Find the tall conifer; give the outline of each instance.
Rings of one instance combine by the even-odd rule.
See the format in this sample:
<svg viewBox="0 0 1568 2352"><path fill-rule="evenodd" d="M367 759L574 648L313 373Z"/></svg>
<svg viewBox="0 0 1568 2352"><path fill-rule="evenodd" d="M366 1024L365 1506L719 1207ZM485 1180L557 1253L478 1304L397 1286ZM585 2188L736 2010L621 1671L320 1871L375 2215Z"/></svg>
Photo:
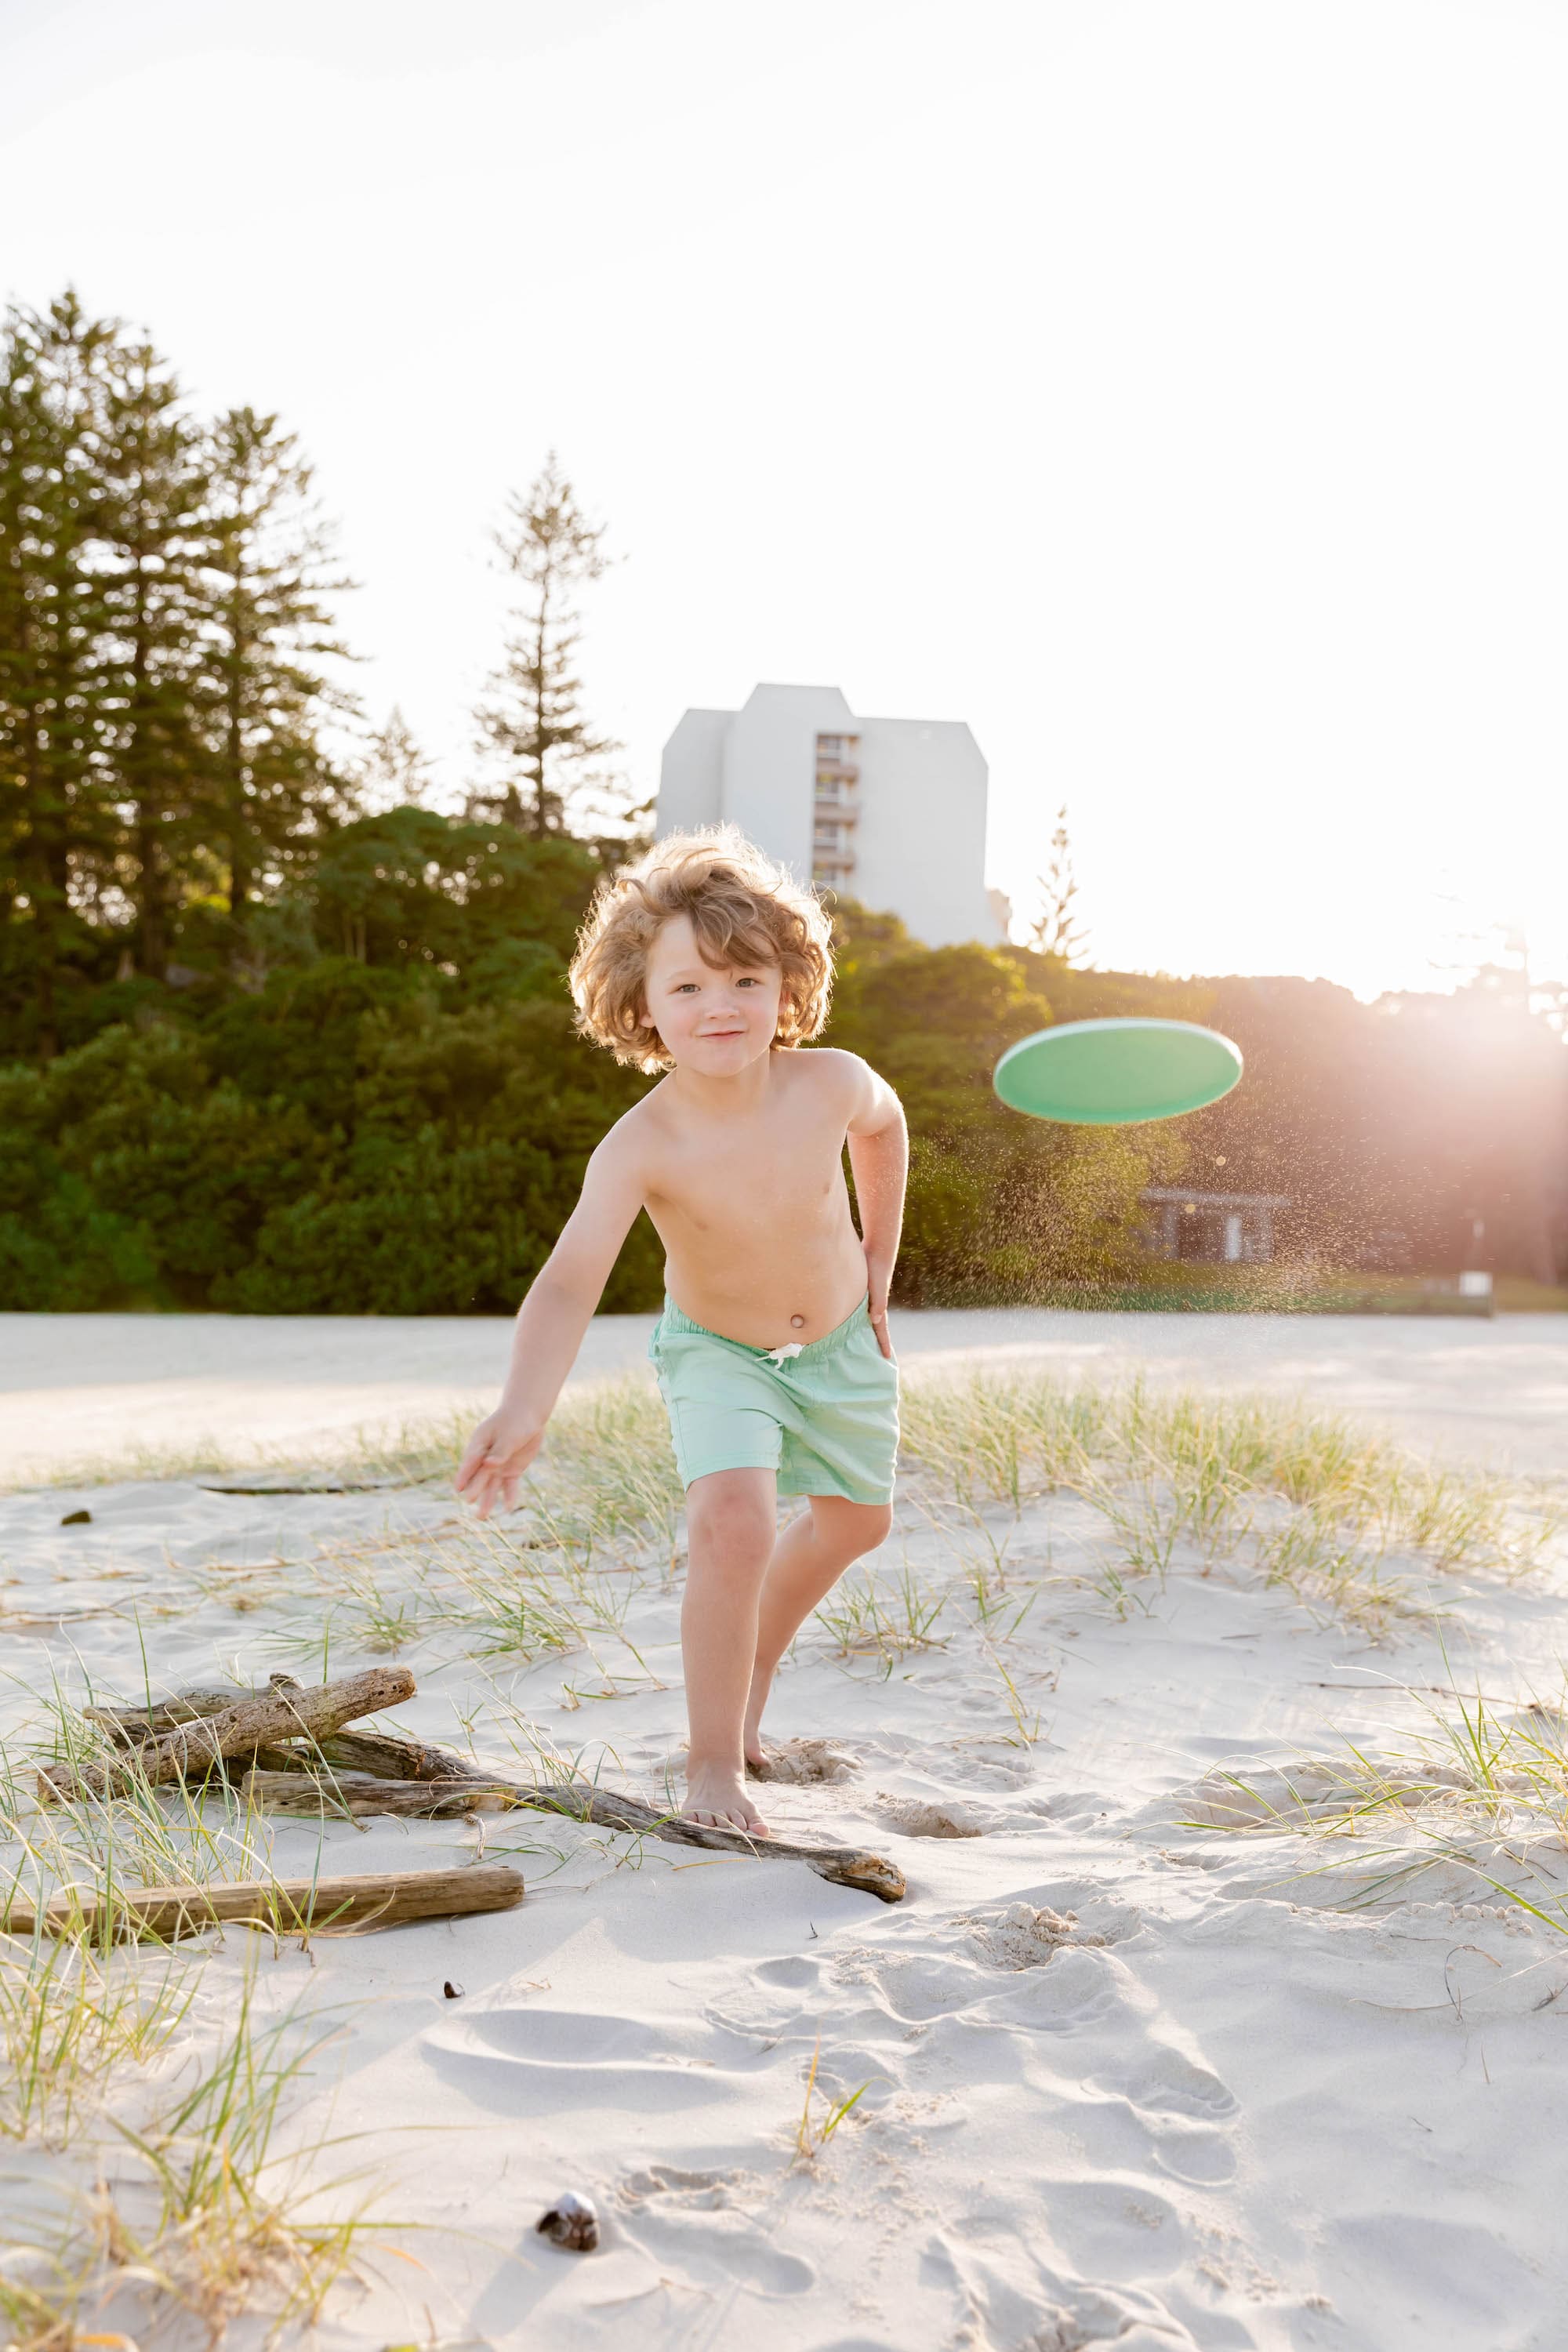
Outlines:
<svg viewBox="0 0 1568 2352"><path fill-rule="evenodd" d="M58 1044L58 982L74 899L113 847L110 764L113 687L102 659L108 621L105 473L109 362L118 332L113 322L90 320L69 290L43 313L16 309L8 316L0 376L0 773L11 787L14 907L29 919L38 1052L47 1059Z"/></svg>
<svg viewBox="0 0 1568 2352"><path fill-rule="evenodd" d="M357 804L364 814L380 814L398 807L426 807L433 786L432 763L409 727L399 706L394 704L383 727L371 732L353 782Z"/></svg>
<svg viewBox="0 0 1568 2352"><path fill-rule="evenodd" d="M105 458L110 624L105 666L117 708L111 765L123 824L117 866L135 910L141 965L160 979L168 967L171 923L196 845L204 758L195 722L200 680L203 566L214 547L199 432L184 415L174 376L148 343L120 341L111 353Z"/></svg>
<svg viewBox="0 0 1568 2352"><path fill-rule="evenodd" d="M247 908L266 877L287 867L298 844L345 793L319 741L318 729L329 714L353 707L322 665L347 656L333 629L326 598L350 584L333 574L331 541L310 499L311 471L277 420L246 407L226 413L211 430L207 457L213 549L207 583L203 687L211 784L205 830L237 933L243 935Z"/></svg>
<svg viewBox="0 0 1568 2352"><path fill-rule="evenodd" d="M481 745L495 760L501 780L500 791L472 794L469 808L541 836L565 829L570 818L621 811L626 796L600 764L622 746L593 733L582 706L582 684L574 670L582 626L575 601L578 589L599 579L610 565L601 548L605 527L587 523L553 451L525 498L514 493L495 542L523 590L501 666L490 681L490 694L476 711Z"/></svg>

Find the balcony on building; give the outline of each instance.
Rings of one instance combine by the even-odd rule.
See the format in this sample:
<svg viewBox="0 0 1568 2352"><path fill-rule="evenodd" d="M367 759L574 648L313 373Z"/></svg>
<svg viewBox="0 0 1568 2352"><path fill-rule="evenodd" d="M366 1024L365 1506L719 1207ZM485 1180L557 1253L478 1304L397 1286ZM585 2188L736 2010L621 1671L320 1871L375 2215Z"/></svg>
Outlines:
<svg viewBox="0 0 1568 2352"><path fill-rule="evenodd" d="M855 864L854 855L847 845L818 839L813 842L812 879L816 880L831 880L853 872Z"/></svg>
<svg viewBox="0 0 1568 2352"><path fill-rule="evenodd" d="M818 733L816 745L816 769L817 793L822 794L824 786L852 785L858 781L859 772L858 762L858 736Z"/></svg>

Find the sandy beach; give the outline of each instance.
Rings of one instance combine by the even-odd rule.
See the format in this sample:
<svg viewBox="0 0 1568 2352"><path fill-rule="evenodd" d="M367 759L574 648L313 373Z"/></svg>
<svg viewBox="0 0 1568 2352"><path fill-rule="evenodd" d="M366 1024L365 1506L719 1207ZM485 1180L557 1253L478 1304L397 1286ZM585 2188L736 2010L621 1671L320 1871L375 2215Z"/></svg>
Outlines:
<svg viewBox="0 0 1568 2352"><path fill-rule="evenodd" d="M1562 1801L1563 1538L1496 1497L1484 1538L1446 1486L1353 1539L1269 1474L1205 1518L1167 1430L1168 1476L1105 1425L1070 1478L1023 1473L1016 1498L928 1454L910 1469L892 1539L804 1632L779 1680L769 1731L828 1775L762 1791L781 1833L874 1848L907 1874L905 1900L888 1906L786 1861L720 1856L521 1811L445 1822L252 1817L209 1798L206 1872L245 1876L247 1850L281 1876L511 1858L528 1885L520 1910L311 1943L215 1931L189 1957L190 2007L154 2063L115 2068L113 2099L155 2103L219 2047L248 1982L258 2029L293 2014L328 2032L279 2125L331 2213L370 2202L382 2221L325 2304L320 2340L365 2352L414 2340L556 2347L754 2347L756 2352L1177 2352L1552 2351L1568 2335L1563 2160L1551 2119L1568 2091ZM419 1685L386 1725L514 1769L549 1756L656 1799L679 1770L679 1523L574 1536L596 1456L585 1423L546 1538L536 1516L479 1538L438 1481L354 1493L236 1494L188 1478L18 1490L0 1498L0 1624L12 1832L39 1843L28 1765L57 1681L72 1704L287 1671L308 1682L394 1656ZM1451 1462L1501 1463L1553 1484L1567 1470L1565 1318L1426 1324L931 1316L899 1321L910 1395L980 1366L1021 1393L1042 1365L1067 1381L1198 1384L1347 1409ZM351 1430L428 1420L484 1396L502 1365L506 1327L10 1318L0 1327L9 1469L205 1435L327 1460ZM79 2231L98 2165L138 2195L122 2139L34 2141L0 2186L12 2238ZM603 1319L577 1368L578 1411L641 1353L641 1318ZM598 2205L598 2251L560 2252L532 2224L563 2189ZM658 1431L633 1393L596 1455L652 1460ZM141 2343L202 2341L195 2320L163 2306ZM83 2328L146 2326L126 2284ZM1493 1785L1460 1768L1478 1706ZM240 2315L230 2341L260 2343L263 2319Z"/></svg>
<svg viewBox="0 0 1568 2352"><path fill-rule="evenodd" d="M386 1433L456 1412L488 1412L505 1372L511 1327L510 1318L0 1315L0 1478L58 1475L67 1465L201 1444L240 1460L259 1450L327 1451L359 1429ZM897 1352L913 1367L951 1370L975 1362L1043 1365L1064 1377L1127 1378L1268 1394L1346 1411L1443 1455L1548 1476L1568 1470L1568 1316L1542 1314L1489 1319L1082 1313L1001 1308L894 1312ZM589 1381L642 1366L653 1317L601 1315L591 1324L574 1377Z"/></svg>

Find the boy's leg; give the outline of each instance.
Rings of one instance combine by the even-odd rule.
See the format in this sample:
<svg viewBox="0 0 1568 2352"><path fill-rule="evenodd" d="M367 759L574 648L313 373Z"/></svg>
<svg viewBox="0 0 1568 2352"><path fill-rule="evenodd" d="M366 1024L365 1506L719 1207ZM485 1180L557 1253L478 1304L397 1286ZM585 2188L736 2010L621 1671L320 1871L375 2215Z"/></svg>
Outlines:
<svg viewBox="0 0 1568 2352"><path fill-rule="evenodd" d="M808 1511L790 1524L777 1542L761 1591L755 1651L743 1729L744 1752L752 1763L763 1760L759 1727L777 1666L798 1629L853 1560L884 1542L893 1521L890 1505L865 1505L829 1496L810 1497Z"/></svg>
<svg viewBox="0 0 1568 2352"><path fill-rule="evenodd" d="M686 1816L704 1822L765 1833L765 1826L747 1790L744 1778L742 1725L758 1643L758 1605L776 1534L776 1481L773 1470L745 1468L716 1472L695 1479L687 1490L688 1570L681 1615L681 1633L689 1727Z"/></svg>

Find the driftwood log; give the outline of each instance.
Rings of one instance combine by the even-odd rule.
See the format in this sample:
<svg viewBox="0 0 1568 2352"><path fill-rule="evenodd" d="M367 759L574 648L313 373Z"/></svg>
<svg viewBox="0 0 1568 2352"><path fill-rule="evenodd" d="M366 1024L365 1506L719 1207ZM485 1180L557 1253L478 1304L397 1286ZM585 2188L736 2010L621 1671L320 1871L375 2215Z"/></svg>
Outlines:
<svg viewBox="0 0 1568 2352"><path fill-rule="evenodd" d="M211 1885L121 1889L107 1895L68 1889L37 1908L13 1902L0 1923L0 1931L15 1936L87 1932L129 1937L143 1935L169 1941L223 1922L254 1924L283 1936L328 1929L384 1927L412 1921L511 1908L523 1901L522 1874L506 1864L481 1864L468 1867Z"/></svg>
<svg viewBox="0 0 1568 2352"><path fill-rule="evenodd" d="M252 1754L262 1746L301 1737L317 1741L354 1719L411 1697L416 1689L413 1675L404 1668L377 1667L335 1683L309 1687L274 1685L266 1695L243 1700L217 1714L183 1724L134 1748L123 1764L47 1765L38 1774L38 1795L45 1804L63 1799L124 1795L215 1766L224 1758Z"/></svg>
<svg viewBox="0 0 1568 2352"><path fill-rule="evenodd" d="M261 1769L247 1772L238 1785L242 1800L266 1811L315 1817L337 1814L357 1819L369 1814L435 1819L462 1818L479 1811L505 1810L519 1801L508 1787L466 1777L456 1780L390 1780L358 1775L344 1777L300 1769L271 1770Z"/></svg>
<svg viewBox="0 0 1568 2352"><path fill-rule="evenodd" d="M321 1743L328 1762L374 1771L375 1778L338 1782L331 1774L315 1774L313 1794L294 1772L252 1771L240 1785L263 1808L298 1812L346 1811L355 1818L375 1813L440 1818L500 1804L550 1811L570 1819L674 1843L759 1858L805 1861L817 1874L894 1903L905 1894L905 1876L890 1861L863 1849L816 1845L705 1826L625 1794L580 1780L533 1784L490 1773L449 1752L380 1733L374 1735L342 1735Z"/></svg>
<svg viewBox="0 0 1568 2352"><path fill-rule="evenodd" d="M325 1760L335 1768L389 1780L435 1780L473 1778L476 1769L471 1761L441 1748L399 1735L372 1732L340 1731L317 1743Z"/></svg>
<svg viewBox="0 0 1568 2352"><path fill-rule="evenodd" d="M299 1691L302 1686L293 1676L275 1673L263 1689L224 1685L193 1689L140 1706L89 1706L82 1710L85 1719L96 1725L118 1747L132 1748L152 1738L162 1737L181 1725L209 1718L237 1706L282 1692Z"/></svg>
<svg viewBox="0 0 1568 2352"><path fill-rule="evenodd" d="M342 1727L415 1695L414 1678L405 1670L381 1667L335 1684L306 1688L279 1675L267 1692L250 1695L192 1692L151 1709L96 1709L92 1717L117 1739L150 1724L156 1734L132 1748L124 1765L50 1766L39 1777L40 1796L46 1803L68 1796L120 1794L143 1785L220 1769L224 1759L241 1759L249 1767L240 1785L252 1802L269 1811L445 1818L502 1806L527 1808L661 1841L757 1858L803 1861L820 1876L893 1902L902 1899L907 1882L894 1863L861 1848L816 1845L700 1825L674 1812L577 1778L533 1783L488 1772L450 1750L384 1732L350 1732ZM217 1697L224 1711L202 1717L183 1713Z"/></svg>
<svg viewBox="0 0 1568 2352"><path fill-rule="evenodd" d="M865 1849L807 1844L772 1835L754 1838L744 1832L700 1824L633 1798L583 1781L515 1788L516 1801L569 1818L666 1841L758 1858L803 1861L821 1877L869 1893L889 1903L900 1900L906 1890L905 1875L894 1864Z"/></svg>

